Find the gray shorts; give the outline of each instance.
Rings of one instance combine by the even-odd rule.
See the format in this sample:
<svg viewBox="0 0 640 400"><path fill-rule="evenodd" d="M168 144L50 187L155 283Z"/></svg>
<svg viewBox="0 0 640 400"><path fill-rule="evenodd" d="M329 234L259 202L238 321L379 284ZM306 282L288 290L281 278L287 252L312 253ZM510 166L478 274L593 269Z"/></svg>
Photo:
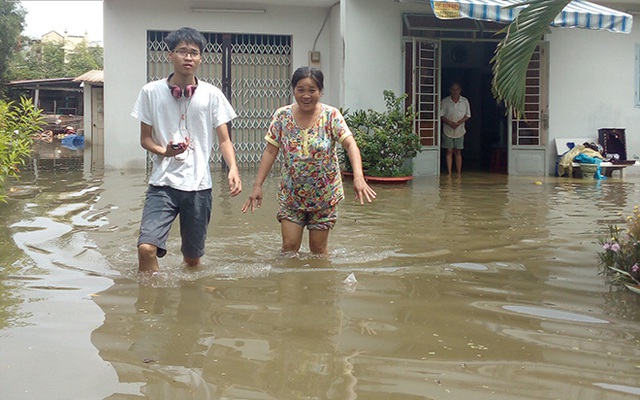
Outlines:
<svg viewBox="0 0 640 400"><path fill-rule="evenodd" d="M163 257L166 253L166 245L171 227L178 214L180 215L180 233L182 242L181 251L184 257L191 258L198 258L203 257L208 225L211 217L212 203L212 194L211 189L199 191L182 191L169 187L149 186L146 196L141 223L138 245L145 243L154 245L158 248L157 257Z"/></svg>
<svg viewBox="0 0 640 400"><path fill-rule="evenodd" d="M442 147L446 149L453 149L462 150L464 146L464 136L457 138L452 138L446 135L443 135L443 138Z"/></svg>

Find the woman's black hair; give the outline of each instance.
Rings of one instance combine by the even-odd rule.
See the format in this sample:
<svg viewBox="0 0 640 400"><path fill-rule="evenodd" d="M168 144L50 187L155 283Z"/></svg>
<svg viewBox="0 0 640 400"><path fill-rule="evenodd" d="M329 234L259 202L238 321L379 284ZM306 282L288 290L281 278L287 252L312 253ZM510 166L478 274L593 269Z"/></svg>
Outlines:
<svg viewBox="0 0 640 400"><path fill-rule="evenodd" d="M295 88L298 82L302 79L306 78L310 78L314 80L320 90L324 90L324 78L323 74L321 70L314 67L304 66L298 68L294 73L291 80L291 84L292 88Z"/></svg>
<svg viewBox="0 0 640 400"><path fill-rule="evenodd" d="M207 42L206 38L198 31L192 28L187 27L183 27L168 34L164 39L164 41L167 45L170 51L175 50L178 45L183 41L188 44L193 44L197 46L202 54Z"/></svg>

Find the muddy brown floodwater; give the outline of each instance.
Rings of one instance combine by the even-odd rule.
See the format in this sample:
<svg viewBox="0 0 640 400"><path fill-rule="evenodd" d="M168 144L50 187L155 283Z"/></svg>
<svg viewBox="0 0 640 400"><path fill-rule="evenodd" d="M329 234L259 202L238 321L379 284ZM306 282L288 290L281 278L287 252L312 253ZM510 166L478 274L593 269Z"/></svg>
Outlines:
<svg viewBox="0 0 640 400"><path fill-rule="evenodd" d="M611 288L598 273L597 240L610 223L622 224L640 201L640 177L629 174L604 181L522 177L469 173L459 179L419 178L407 185L375 186L379 196L375 203L362 206L353 203L351 182L344 182L349 198L340 204L340 219L330 238L330 260L313 259L305 246L298 257L279 255L279 227L275 219L276 176L270 177L265 187L267 198L260 210L249 216L240 212L254 173L243 172L245 194L230 199L224 190L225 175L215 171L214 210L202 269L187 272L180 264L178 233L172 230L167 257L161 260L162 273L155 282L142 284L137 278L135 245L145 187L143 172L115 171L92 173L68 169L27 174L13 189L11 202L0 206L0 399L396 399L637 399L640 395L640 295ZM351 273L358 283L344 283Z"/></svg>

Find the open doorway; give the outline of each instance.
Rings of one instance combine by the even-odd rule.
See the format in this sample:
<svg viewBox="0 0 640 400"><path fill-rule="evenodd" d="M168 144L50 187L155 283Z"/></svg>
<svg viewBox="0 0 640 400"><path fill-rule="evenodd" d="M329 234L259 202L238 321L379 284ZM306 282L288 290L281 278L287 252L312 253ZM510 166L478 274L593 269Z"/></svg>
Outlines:
<svg viewBox="0 0 640 400"><path fill-rule="evenodd" d="M492 22L465 19L441 20L432 15L424 14L403 14L403 33L406 45L405 58L405 88L414 100L412 104L418 112L417 132L421 138L423 145L420 162L426 171L435 174L446 173L446 152L441 149L441 124L439 118L440 100L449 95L449 88L453 80L462 85L462 95L469 99L472 115L467 124L463 154L463 171L477 171L508 174L517 163L513 156L513 144L521 144L511 137L514 128L518 128L506 115L504 108L497 103L491 92L492 72L491 61L498 43L502 36L500 32L504 25Z"/></svg>
<svg viewBox="0 0 640 400"><path fill-rule="evenodd" d="M405 89L410 95L408 104L412 105L417 112L416 129L423 145L422 152L414 161L414 168L418 166L421 174L436 175L446 169L445 152L441 148L441 126L439 117L440 99L448 95L451 81L456 80L462 85L462 95L470 100L472 118L468 121L463 156L463 171L478 171L519 175L544 174L546 170L546 144L548 133L548 42L541 42L536 48L529 63L526 74L525 110L522 114L506 116L505 110L494 99L491 91L492 71L490 62L501 37L500 30L505 26L497 23L467 19L441 20L432 15L420 14L403 14L403 30L405 50Z"/></svg>
<svg viewBox="0 0 640 400"><path fill-rule="evenodd" d="M494 99L491 89L492 71L490 61L496 49L497 42L491 41L479 41L443 40L441 58L441 83L440 92L444 98L449 95L449 87L454 82L460 83L462 90L462 95L468 99L471 107L471 118L466 124L466 132L463 153L463 170L508 174L508 162L507 119L504 108ZM445 151L441 151L441 172L446 172Z"/></svg>

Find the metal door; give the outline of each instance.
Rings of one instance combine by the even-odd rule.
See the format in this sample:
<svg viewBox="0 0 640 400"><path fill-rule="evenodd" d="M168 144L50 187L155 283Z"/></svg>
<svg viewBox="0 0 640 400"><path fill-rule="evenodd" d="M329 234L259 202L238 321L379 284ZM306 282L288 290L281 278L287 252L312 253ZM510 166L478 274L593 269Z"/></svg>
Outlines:
<svg viewBox="0 0 640 400"><path fill-rule="evenodd" d="M272 116L276 109L291 102L291 91L290 86L291 72L291 38L287 36L261 35L231 35L230 50L230 93L231 102L239 117L233 121L233 139L237 154L238 161L243 163L247 166L255 165L259 163L263 150L266 145L264 138Z"/></svg>
<svg viewBox="0 0 640 400"><path fill-rule="evenodd" d="M91 130L90 134L91 140L91 155L90 166L93 171L96 168L102 168L104 165L104 88L93 87L91 91Z"/></svg>
<svg viewBox="0 0 640 400"><path fill-rule="evenodd" d="M527 72L526 83L525 111L522 116L518 117L511 115L509 125L511 138L509 152L509 174L518 175L545 175L547 170L546 165L546 148L548 133L548 42L542 42L536 49L529 64Z"/></svg>
<svg viewBox="0 0 640 400"><path fill-rule="evenodd" d="M440 42L435 40L419 39L412 39L412 59L413 63L412 74L412 85L413 97L412 104L417 115L415 123L415 129L419 136L423 146L422 151L414 160L414 175L438 175L440 171L440 79Z"/></svg>
<svg viewBox="0 0 640 400"><path fill-rule="evenodd" d="M291 36L283 35L263 35L203 33L209 42L203 52L201 64L198 75L199 79L213 84L221 89L229 99L238 116L231 124L232 136L237 155L237 159L245 168L257 166L265 145L263 138L266 132L272 115L277 108L291 102L290 82L292 57L291 52ZM171 73L171 67L167 55L168 49L163 40L169 31L149 31L147 35L147 81L165 78ZM222 158L216 142L211 161L221 162Z"/></svg>

